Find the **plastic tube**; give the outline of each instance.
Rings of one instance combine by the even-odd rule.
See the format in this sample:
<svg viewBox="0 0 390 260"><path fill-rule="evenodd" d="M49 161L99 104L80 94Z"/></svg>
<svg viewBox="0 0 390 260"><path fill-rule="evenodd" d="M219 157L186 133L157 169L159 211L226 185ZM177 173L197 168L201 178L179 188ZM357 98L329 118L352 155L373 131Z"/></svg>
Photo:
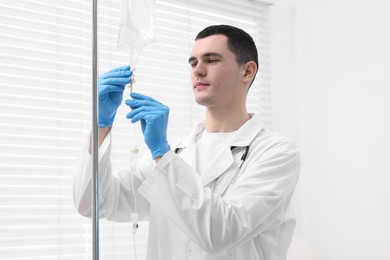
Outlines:
<svg viewBox="0 0 390 260"><path fill-rule="evenodd" d="M132 68L133 74L131 78L131 83L129 84L130 92L132 92L134 82L135 84L134 72L136 68L140 54L144 47L155 40L155 6L156 0L122 0L120 24L119 33L117 43L117 50L129 53L129 64ZM136 171L139 150L137 146L137 141L136 126L133 124L134 136L134 147L132 147L130 157L130 172L132 180L132 185L134 182L134 175ZM134 250L135 257L137 260L137 256L135 242L135 236L138 223L138 211L134 184L132 188L134 200L134 209L131 215L131 219L133 223L132 234L133 234Z"/></svg>

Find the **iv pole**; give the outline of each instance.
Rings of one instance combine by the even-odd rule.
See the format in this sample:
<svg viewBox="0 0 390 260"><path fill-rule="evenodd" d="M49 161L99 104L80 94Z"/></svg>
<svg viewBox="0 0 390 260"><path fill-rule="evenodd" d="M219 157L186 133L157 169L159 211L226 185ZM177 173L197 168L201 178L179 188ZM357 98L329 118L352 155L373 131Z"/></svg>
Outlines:
<svg viewBox="0 0 390 260"><path fill-rule="evenodd" d="M92 215L93 213L92 224L93 235L92 244L92 256L93 260L99 260L99 197L98 162L99 158L98 153L98 122L97 118L98 112L98 101L97 103L98 95L98 61L97 57L98 49L97 42L98 30L97 17L98 5L97 0L93 0L92 7L92 20L93 18L92 25L92 135L91 139L92 147L92 173L93 177L92 202Z"/></svg>

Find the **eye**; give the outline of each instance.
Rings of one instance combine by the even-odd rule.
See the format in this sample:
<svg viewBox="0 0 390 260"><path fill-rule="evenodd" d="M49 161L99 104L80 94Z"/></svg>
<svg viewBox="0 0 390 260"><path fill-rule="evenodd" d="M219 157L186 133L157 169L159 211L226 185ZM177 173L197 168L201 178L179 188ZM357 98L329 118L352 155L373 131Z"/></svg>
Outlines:
<svg viewBox="0 0 390 260"><path fill-rule="evenodd" d="M197 62L191 62L189 63L191 68L195 68L197 64Z"/></svg>
<svg viewBox="0 0 390 260"><path fill-rule="evenodd" d="M210 59L209 58L208 63L214 63L219 61L216 59Z"/></svg>

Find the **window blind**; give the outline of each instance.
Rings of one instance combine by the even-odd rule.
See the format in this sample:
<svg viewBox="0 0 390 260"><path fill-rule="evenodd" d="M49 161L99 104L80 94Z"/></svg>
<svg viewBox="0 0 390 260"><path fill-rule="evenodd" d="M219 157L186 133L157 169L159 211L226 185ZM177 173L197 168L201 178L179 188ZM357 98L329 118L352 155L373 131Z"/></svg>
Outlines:
<svg viewBox="0 0 390 260"><path fill-rule="evenodd" d="M3 0L0 4L0 148L0 259L26 260L45 259L91 259L91 221L78 215L73 205L72 194L72 179L83 142L90 130L91 120L91 1L82 0L54 1L32 0ZM263 2L250 0L241 1L225 0L218 1L194 0L166 0L157 2L156 17L156 42L149 44L142 52L137 65L135 91L150 95L171 107L168 139L186 135L197 121L202 119L204 110L194 103L190 79L190 68L187 63L194 37L203 27L213 24L231 24L245 29L255 38L259 51L260 71L248 97L248 110L262 115L267 126L272 126L272 99L269 75L268 8ZM116 50L121 4L120 0L99 1L99 68L102 73L114 67L130 63L129 54ZM100 259L128 259L134 257L130 223L113 223L101 219L100 226ZM125 117L129 107L122 105L119 109L113 131L113 164L114 170L129 162L130 155L129 146L136 142L141 151L145 149L139 127L131 125ZM139 260L145 258L148 223L140 223L136 241Z"/></svg>

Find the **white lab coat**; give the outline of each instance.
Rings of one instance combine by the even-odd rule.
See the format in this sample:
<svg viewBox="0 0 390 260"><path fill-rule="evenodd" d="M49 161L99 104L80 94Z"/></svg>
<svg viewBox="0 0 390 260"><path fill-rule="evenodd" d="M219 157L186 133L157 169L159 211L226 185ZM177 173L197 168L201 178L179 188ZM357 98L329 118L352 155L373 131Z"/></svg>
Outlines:
<svg viewBox="0 0 390 260"><path fill-rule="evenodd" d="M239 129L225 148L215 155L209 169L200 177L196 171L196 147L195 138L204 128L204 124L197 125L188 137L170 148L173 149L163 156L157 165L151 160L150 156L139 161L133 184L136 190L137 210L143 219L150 218L147 260L182 260L186 259L197 260L284 260L292 238L295 222L291 212L291 199L298 179L300 164L299 152L289 140L264 129L258 117L255 115ZM129 168L122 168L115 177L111 173L110 153L111 147L111 137L107 136L99 150L100 198L100 216L115 221L130 221L130 215L134 207L134 198L131 189L132 185ZM87 149L74 178L74 202L80 214L91 217L91 159ZM244 150L249 144L249 152L238 177L222 197L220 196L237 169ZM178 155L174 151L176 147L182 148ZM212 191L212 183L218 178ZM231 150L231 146L239 147Z"/></svg>

